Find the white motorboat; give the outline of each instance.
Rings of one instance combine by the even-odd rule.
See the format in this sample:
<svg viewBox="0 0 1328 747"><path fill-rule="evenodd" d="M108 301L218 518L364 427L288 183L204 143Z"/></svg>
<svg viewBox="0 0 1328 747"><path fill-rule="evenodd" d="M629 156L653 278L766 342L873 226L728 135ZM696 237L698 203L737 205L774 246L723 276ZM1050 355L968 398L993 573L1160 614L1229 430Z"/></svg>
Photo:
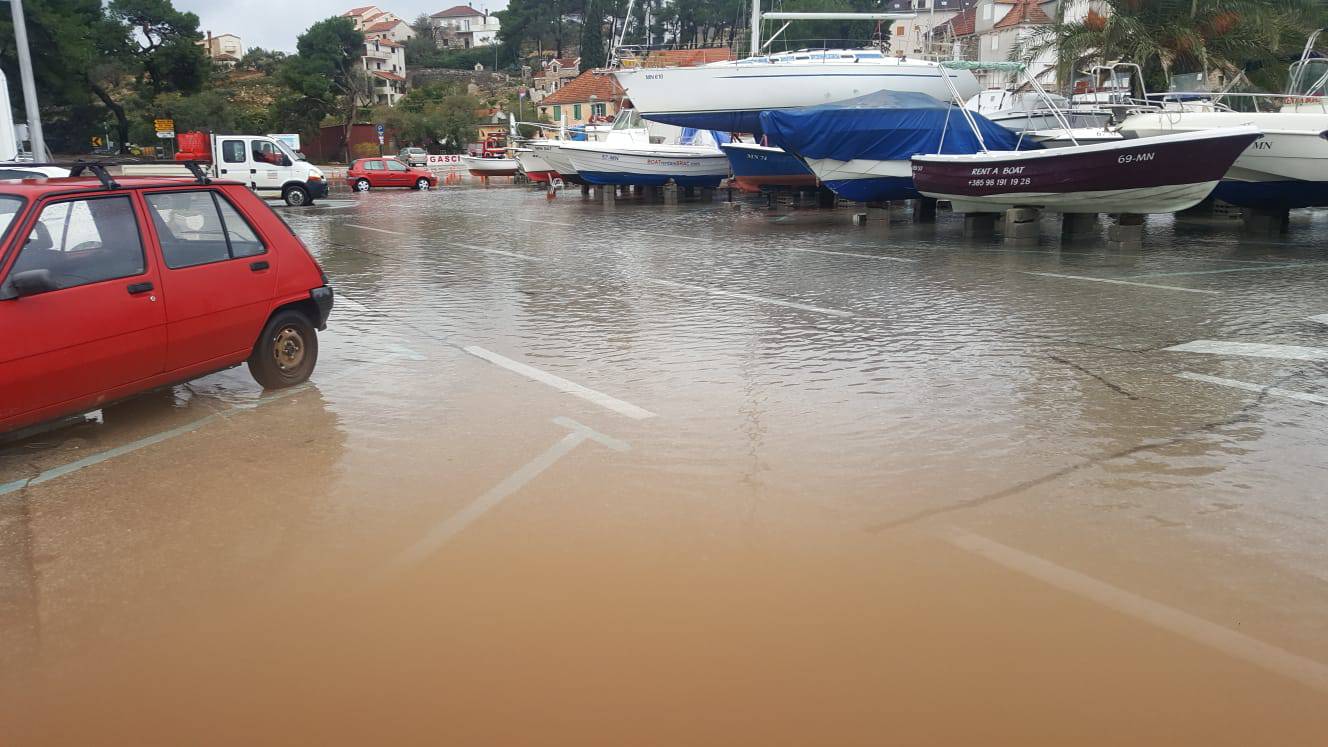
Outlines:
<svg viewBox="0 0 1328 747"><path fill-rule="evenodd" d="M461 159L471 174L479 177L514 176L519 172L519 165L516 159L504 156L462 156Z"/></svg>
<svg viewBox="0 0 1328 747"><path fill-rule="evenodd" d="M1122 121L1120 131L1128 137L1140 137L1199 132L1242 125L1254 125L1265 137L1251 144L1235 161L1214 194L1218 198L1236 205L1259 208L1286 208L1328 205L1328 112L1255 112L1162 110L1135 114Z"/></svg>
<svg viewBox="0 0 1328 747"><path fill-rule="evenodd" d="M964 105L970 110L978 112L991 121L1013 131L1022 133L1060 129L1063 125L1057 114L1036 93L1001 89L987 89L970 98ZM1098 107L1074 106L1064 97L1048 94L1049 99L1059 110L1059 114L1075 129L1101 129L1112 121L1112 111Z"/></svg>
<svg viewBox="0 0 1328 747"><path fill-rule="evenodd" d="M580 180L591 184L657 186L672 182L680 186L717 187L720 181L729 175L729 159L707 131L685 131L679 128L652 123L644 127L636 110L624 110L615 122L615 129L604 142L564 142L559 147L559 153L569 159Z"/></svg>
<svg viewBox="0 0 1328 747"><path fill-rule="evenodd" d="M1261 136L1258 128L1247 126L1127 139L1121 141L1029 151L990 151L967 155L920 155L912 157L914 186L925 196L952 201L955 212L993 212L1015 207L1038 207L1062 212L1169 213L1187 209L1207 198L1242 151Z"/></svg>
<svg viewBox="0 0 1328 747"><path fill-rule="evenodd" d="M1019 72L1057 118L1070 143L1061 147L1022 151L992 149L983 141L978 152L963 154L921 154L911 157L914 187L924 196L951 201L955 212L993 212L1015 207L1034 207L1072 213L1172 213L1195 206L1210 194L1244 150L1262 137L1258 128L1249 125L1085 144L1074 142L1073 131L1055 103L1021 63L949 61L942 68L993 69ZM971 130L983 140L977 113L961 108Z"/></svg>
<svg viewBox="0 0 1328 747"><path fill-rule="evenodd" d="M1039 144L1045 148L1054 148L1075 145L1080 145L1119 141L1125 137L1115 129L1104 127L1100 128L1073 128L1068 131L1060 128L1052 128L1021 133L1024 138Z"/></svg>
<svg viewBox="0 0 1328 747"><path fill-rule="evenodd" d="M562 146L561 150L567 153L580 178L590 184L662 186L670 182L687 187L716 187L729 173L728 157L721 150L711 146L665 145L653 145L647 146L628 144L613 146L602 144L570 143Z"/></svg>
<svg viewBox="0 0 1328 747"><path fill-rule="evenodd" d="M554 168L531 147L517 147L514 156L522 173L534 182L545 182L558 175Z"/></svg>
<svg viewBox="0 0 1328 747"><path fill-rule="evenodd" d="M944 100L951 96L937 62L892 56L877 49L822 49L766 55L687 68L643 68L613 71L636 108L648 119L680 126L727 132L760 132L759 114L763 111L799 108L849 99L879 91L919 92ZM955 85L967 97L980 90L975 77L968 71L951 72Z"/></svg>

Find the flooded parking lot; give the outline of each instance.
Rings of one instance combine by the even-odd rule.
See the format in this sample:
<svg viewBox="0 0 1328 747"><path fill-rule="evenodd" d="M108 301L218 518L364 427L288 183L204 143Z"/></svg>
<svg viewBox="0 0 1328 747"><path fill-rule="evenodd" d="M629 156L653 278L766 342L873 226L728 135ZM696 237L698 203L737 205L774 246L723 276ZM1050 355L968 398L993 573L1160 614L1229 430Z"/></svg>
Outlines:
<svg viewBox="0 0 1328 747"><path fill-rule="evenodd" d="M1099 236L1062 243L1052 217L1039 244L963 239L962 216L851 226L846 210L767 210L764 201L603 205L574 193L468 188L425 193L371 193L281 213L319 259L339 294L312 383L267 395L239 368L107 409L84 422L0 446L0 719L24 743L158 743L757 744L1319 744L1328 738L1328 524L1324 458L1328 451L1328 212L1297 211L1285 237L1246 237L1227 221L1150 217L1142 249L1111 250Z"/></svg>

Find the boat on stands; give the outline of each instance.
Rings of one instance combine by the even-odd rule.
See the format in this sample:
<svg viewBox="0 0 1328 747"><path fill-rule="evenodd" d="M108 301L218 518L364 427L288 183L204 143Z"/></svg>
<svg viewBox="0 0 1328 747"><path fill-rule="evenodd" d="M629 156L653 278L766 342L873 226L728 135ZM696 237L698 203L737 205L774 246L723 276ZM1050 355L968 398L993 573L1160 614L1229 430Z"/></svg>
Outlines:
<svg viewBox="0 0 1328 747"><path fill-rule="evenodd" d="M517 160L509 155L509 151L504 136L494 135L486 139L479 154L475 155L462 156L461 159L471 174L478 177L514 176L520 171L520 166Z"/></svg>
<svg viewBox="0 0 1328 747"><path fill-rule="evenodd" d="M586 183L579 176L568 155L560 151L560 146L569 142L604 142L616 130L635 128L645 132L646 126L637 115L635 119L628 108L620 111L612 123L606 124L581 125L569 127L565 125L554 128L547 125L536 125L544 128L546 132L556 132L558 138L550 138L530 140L525 144L533 150L533 155L548 165L551 171L550 178L561 179L564 183L581 184ZM625 118L630 121L619 124Z"/></svg>
<svg viewBox="0 0 1328 747"><path fill-rule="evenodd" d="M520 165L516 159L505 156L462 156L461 160L466 166L470 174L480 177L515 176L520 171Z"/></svg>
<svg viewBox="0 0 1328 747"><path fill-rule="evenodd" d="M926 94L945 100L950 95L937 62L891 55L879 49L807 49L684 68L639 68L613 71L615 76L636 108L648 119L680 126L726 132L761 133L760 112L796 109L848 99L883 90ZM972 73L963 72L955 76L960 90L970 97L980 89Z"/></svg>
<svg viewBox="0 0 1328 747"><path fill-rule="evenodd" d="M983 141L1013 151L1021 146L1019 135L980 116L969 113L982 137L975 136L966 123L962 105L945 103L925 94L883 91L845 101L792 111L772 111L762 114L762 125L769 142L799 157L822 183L843 198L863 202L872 202L916 198L921 196L914 187L910 157L924 153L969 154L980 151ZM1023 147L1040 148L1030 141Z"/></svg>
<svg viewBox="0 0 1328 747"><path fill-rule="evenodd" d="M1208 95L1204 106L1173 107L1135 112L1123 120L1119 129L1127 138L1198 132L1244 125L1256 126L1264 137L1250 145L1236 160L1214 192L1214 197L1241 207L1275 210L1328 205L1328 98L1328 62L1315 47L1321 31L1309 36L1300 60L1291 66L1285 93L1274 97L1268 94L1237 93L1226 90Z"/></svg>
<svg viewBox="0 0 1328 747"><path fill-rule="evenodd" d="M1328 112L1255 112L1215 111L1206 112L1157 111L1131 115L1120 125L1120 131L1128 137L1151 137L1175 134L1194 134L1239 126L1255 126L1264 136L1251 144L1235 159L1213 196L1235 205L1254 208L1281 209L1328 205Z"/></svg>
<svg viewBox="0 0 1328 747"><path fill-rule="evenodd" d="M715 188L730 174L728 158L718 146L716 138L707 131L686 130L676 144L656 143L654 139L611 138L602 143L563 143L558 150L570 158L579 178L590 184L626 186L661 186L670 183L685 187Z"/></svg>
<svg viewBox="0 0 1328 747"><path fill-rule="evenodd" d="M911 159L914 185L923 196L952 201L955 212L993 212L1015 207L1039 207L1061 212L1170 213L1193 207L1208 196L1246 148L1263 137L1258 128L1246 125L1090 144L1071 143L1062 147L1029 151L994 150L984 141L974 113L962 108L970 130L980 139L981 151L969 154L916 155ZM1020 63L971 63L954 61L943 65L973 69L981 67L1022 72L1035 92L1044 93ZM1073 130L1064 121L1061 126L1069 133Z"/></svg>
<svg viewBox="0 0 1328 747"><path fill-rule="evenodd" d="M533 182L546 183L558 175L551 165L530 147L519 147L514 150L514 156L522 173Z"/></svg>
<svg viewBox="0 0 1328 747"><path fill-rule="evenodd" d="M818 182L817 177L801 160L780 148L760 144L734 141L720 144L720 148L727 155L735 186L745 192L759 192L764 188L782 188L815 187Z"/></svg>

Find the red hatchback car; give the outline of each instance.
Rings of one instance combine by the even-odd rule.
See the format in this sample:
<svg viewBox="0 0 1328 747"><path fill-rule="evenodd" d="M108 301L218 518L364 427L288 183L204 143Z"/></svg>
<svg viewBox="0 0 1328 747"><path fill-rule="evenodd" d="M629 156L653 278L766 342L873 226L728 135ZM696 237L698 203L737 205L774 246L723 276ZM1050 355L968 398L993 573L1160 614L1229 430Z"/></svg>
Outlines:
<svg viewBox="0 0 1328 747"><path fill-rule="evenodd" d="M366 158L353 161L348 169L347 182L355 191L366 192L373 188L388 187L406 187L418 190L426 190L438 186L438 177L426 168L409 167L397 158Z"/></svg>
<svg viewBox="0 0 1328 747"><path fill-rule="evenodd" d="M80 177L76 166L73 177L0 181L0 412L0 433L99 408L108 403L248 362L251 373L266 389L302 383L313 372L318 350L316 330L325 329L334 298L322 269L284 222L244 184L161 177L122 178L118 183L98 167L97 178Z"/></svg>

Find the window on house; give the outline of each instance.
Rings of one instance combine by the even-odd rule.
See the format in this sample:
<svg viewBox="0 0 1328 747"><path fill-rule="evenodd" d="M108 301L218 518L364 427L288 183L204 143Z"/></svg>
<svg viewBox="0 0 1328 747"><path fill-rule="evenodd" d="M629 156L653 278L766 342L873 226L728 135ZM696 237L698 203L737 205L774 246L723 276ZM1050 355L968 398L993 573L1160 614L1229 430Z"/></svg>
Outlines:
<svg viewBox="0 0 1328 747"><path fill-rule="evenodd" d="M984 6L984 19L989 21L993 19L994 15L994 4L989 3Z"/></svg>
<svg viewBox="0 0 1328 747"><path fill-rule="evenodd" d="M991 51L999 51L999 36L995 35L992 35L990 43L990 47Z"/></svg>
<svg viewBox="0 0 1328 747"><path fill-rule="evenodd" d="M573 107L573 118L579 121L582 117L582 108L581 104L575 104Z"/></svg>
<svg viewBox="0 0 1328 747"><path fill-rule="evenodd" d="M561 106L556 105L552 107L552 119L556 122L561 120L562 116Z"/></svg>
<svg viewBox="0 0 1328 747"><path fill-rule="evenodd" d="M905 28L902 24L896 27L894 33L895 36L903 36L905 32Z"/></svg>
<svg viewBox="0 0 1328 747"><path fill-rule="evenodd" d="M595 103L591 105L591 112L592 116L606 116L606 104L602 103Z"/></svg>

